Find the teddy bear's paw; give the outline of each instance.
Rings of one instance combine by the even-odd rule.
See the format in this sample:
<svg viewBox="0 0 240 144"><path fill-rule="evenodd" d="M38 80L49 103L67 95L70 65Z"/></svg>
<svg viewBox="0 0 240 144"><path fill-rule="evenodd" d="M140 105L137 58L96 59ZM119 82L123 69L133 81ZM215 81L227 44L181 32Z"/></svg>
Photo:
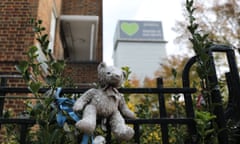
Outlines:
<svg viewBox="0 0 240 144"><path fill-rule="evenodd" d="M99 135L95 137L93 141L93 144L106 144L106 140L103 136Z"/></svg>
<svg viewBox="0 0 240 144"><path fill-rule="evenodd" d="M130 127L125 127L124 130L122 130L115 132L115 134L117 138L117 139L126 141L131 139L134 135L134 130Z"/></svg>
<svg viewBox="0 0 240 144"><path fill-rule="evenodd" d="M93 133L95 129L95 124L91 124L89 121L85 120L82 120L78 121L75 125L77 128L81 130L85 133L89 134L93 134Z"/></svg>

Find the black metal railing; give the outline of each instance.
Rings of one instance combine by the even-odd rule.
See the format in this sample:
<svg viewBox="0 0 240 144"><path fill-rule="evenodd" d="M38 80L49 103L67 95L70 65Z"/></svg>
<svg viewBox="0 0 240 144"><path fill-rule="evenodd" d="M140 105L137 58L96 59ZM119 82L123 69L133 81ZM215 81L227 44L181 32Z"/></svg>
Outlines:
<svg viewBox="0 0 240 144"><path fill-rule="evenodd" d="M140 136L141 138L140 126L144 124L153 124L160 125L161 131L161 140L163 144L169 144L169 134L168 124L178 124L187 126L190 138L185 142L193 144L197 143L198 137L197 133L196 124L194 120L195 117L192 99L192 94L196 92L196 88L190 88L190 80L189 78L190 70L193 65L197 60L197 56L190 59L185 66L183 70L182 80L183 84L183 88L164 88L163 85L162 79L157 79L157 88L123 88L119 89L120 92L126 94L157 94L159 105L159 118L149 119L126 119L127 124L133 124L135 132L135 136L134 137L135 143L140 144ZM219 140L219 144L228 144L228 138L226 128L226 120L230 117L234 117L235 119L239 119L240 99L239 97L240 93L240 88L239 90L240 83L238 71L236 62L235 57L234 50L230 47L222 45L215 45L210 48L209 54L211 57L211 66L215 68L214 57L211 55L215 52L222 52L226 53L230 71L226 75L227 83L229 91L229 102L228 106L226 110L223 109L222 105L216 106L214 112L217 117L216 121L218 125L222 130L219 134L218 138ZM166 115L168 115L166 110L165 99L166 94L179 94L179 93L183 94L184 98L186 117L176 118L171 118ZM4 77L2 77L0 91L0 117L2 116L2 112L5 98L6 94L13 93L32 93L26 88L18 88L6 87L4 83L5 82ZM30 126L35 123L35 120L29 119L8 119L0 118L0 124L8 124L13 123L21 125L22 129L20 143L25 144L26 140L26 135L24 132L28 126ZM215 84L216 88L212 95L213 96L212 101L215 103L222 103L222 97L220 91L218 87L218 81L215 69L214 70L214 74L210 78L211 82ZM88 89L62 88L62 94L79 94L83 93ZM111 132L108 128L106 140L107 139L107 144L111 143ZM49 89L40 89L39 93L44 93Z"/></svg>
<svg viewBox="0 0 240 144"><path fill-rule="evenodd" d="M126 123L134 125L135 135L134 137L135 143L140 144L140 136L141 138L140 131L140 126L143 124L156 124L161 126L162 140L164 144L167 144L169 140L168 131L168 124L182 124L187 125L189 129L189 133L192 137L191 143L195 143L196 142L196 138L197 132L195 128L194 113L192 108L186 108L187 117L185 118L171 118L167 117L167 115L165 103L164 98L164 94L168 94L170 93L174 94L181 93L189 96L184 96L188 98L192 104L191 99L191 93L197 92L195 88L163 88L162 85L162 79L158 79L158 87L156 88L123 88L119 89L120 92L126 94L158 94L159 104L159 110L160 116L159 118L149 119L126 119ZM13 118L15 119L10 119L0 118L0 124L10 124L14 123L20 125L21 125L20 142L21 144L25 144L26 140L26 133L27 127L33 125L36 121L32 119L19 119ZM8 97L4 97L5 94L14 93L32 93L26 88L11 88L2 86L0 89L1 94L0 101L1 105L5 103L3 102L5 98L11 98L10 96ZM64 94L80 94L86 91L88 89L63 88L61 93ZM106 136L107 142L109 144L111 143L111 132L109 128ZM39 90L39 93L45 93L48 89L43 88Z"/></svg>

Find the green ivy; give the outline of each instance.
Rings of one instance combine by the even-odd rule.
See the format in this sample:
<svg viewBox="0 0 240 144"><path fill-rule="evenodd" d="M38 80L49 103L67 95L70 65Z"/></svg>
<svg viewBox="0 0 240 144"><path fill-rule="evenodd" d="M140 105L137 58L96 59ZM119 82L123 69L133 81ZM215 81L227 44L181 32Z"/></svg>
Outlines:
<svg viewBox="0 0 240 144"><path fill-rule="evenodd" d="M209 54L208 54L210 50L209 49L212 44L213 44L208 38L208 33L204 34L202 30L199 30L199 26L196 21L196 19L194 16L194 11L197 9L193 7L194 1L195 0L186 0L186 9L188 13L189 21L189 25L187 28L191 35L189 39L192 44L193 49L197 57L197 68L196 70L200 79L201 91L201 93L206 102L205 109L195 111L196 116L195 121L196 121L198 134L200 135L200 139L199 143L202 144L210 143L213 144L218 143L217 134L219 130L217 126L215 121L216 117L213 112L214 106L217 105L212 103L211 98L211 94L214 88L214 85L210 82L209 77L213 75L213 68L211 65L211 58Z"/></svg>
<svg viewBox="0 0 240 144"><path fill-rule="evenodd" d="M35 130L31 130L27 133L30 133L28 138L29 143L36 144L63 144L76 143L79 136L73 122L71 124L65 123L63 128L59 126L56 121L56 114L58 113L58 109L54 105L54 100L53 95L56 88L66 86L70 84L69 79L63 76L63 72L66 65L64 60L57 60L53 58L51 50L48 49L49 44L48 35L44 33L45 29L42 25L42 20L36 20L32 19L31 22L36 39L40 46L40 48L35 46L31 46L26 53L27 60L21 60L17 66L16 64L16 70L21 73L29 89L34 95L37 99L36 102L30 101L26 101L27 111L31 118L36 119L38 126ZM50 89L47 93L43 94L39 94L39 89L44 87ZM46 60L44 61L39 61L38 59L40 50L43 53ZM42 69L42 65L45 65L47 68L47 72ZM70 117L68 121L71 121Z"/></svg>

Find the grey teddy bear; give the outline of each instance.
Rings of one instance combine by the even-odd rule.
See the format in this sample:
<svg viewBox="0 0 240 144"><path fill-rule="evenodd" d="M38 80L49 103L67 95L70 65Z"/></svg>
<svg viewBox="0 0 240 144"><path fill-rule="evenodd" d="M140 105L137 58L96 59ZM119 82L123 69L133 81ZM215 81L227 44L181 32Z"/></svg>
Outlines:
<svg viewBox="0 0 240 144"><path fill-rule="evenodd" d="M100 88L96 89L97 88L91 88L78 98L73 107L73 111L83 111L83 115L81 120L76 123L76 127L85 133L89 134L93 134L95 130L97 117L108 118L112 133L114 134L117 139L122 140L128 140L132 138L134 134L134 130L132 128L125 124L125 121L123 117L128 118L134 119L136 118L134 114L128 107L122 94L118 92L117 88L121 86L125 80L125 74L122 70L112 66L108 66L103 62L98 65L98 76Z"/></svg>

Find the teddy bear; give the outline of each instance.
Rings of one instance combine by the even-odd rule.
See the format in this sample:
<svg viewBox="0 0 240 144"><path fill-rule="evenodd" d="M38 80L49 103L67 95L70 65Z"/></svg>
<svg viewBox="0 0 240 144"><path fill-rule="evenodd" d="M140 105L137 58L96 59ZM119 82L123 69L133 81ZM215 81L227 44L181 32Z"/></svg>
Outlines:
<svg viewBox="0 0 240 144"><path fill-rule="evenodd" d="M98 76L99 88L92 88L88 90L79 97L74 104L73 109L76 112L81 111L83 112L81 120L77 121L75 125L76 127L85 133L89 134L93 134L96 128L97 118L107 118L111 127L111 131L117 139L126 141L131 139L134 134L134 129L125 124L124 118L136 119L135 115L128 107L126 103L123 95L118 90L126 79L126 74L120 69L116 67L112 66L107 66L105 62L101 62L98 66L97 70L98 72Z"/></svg>

